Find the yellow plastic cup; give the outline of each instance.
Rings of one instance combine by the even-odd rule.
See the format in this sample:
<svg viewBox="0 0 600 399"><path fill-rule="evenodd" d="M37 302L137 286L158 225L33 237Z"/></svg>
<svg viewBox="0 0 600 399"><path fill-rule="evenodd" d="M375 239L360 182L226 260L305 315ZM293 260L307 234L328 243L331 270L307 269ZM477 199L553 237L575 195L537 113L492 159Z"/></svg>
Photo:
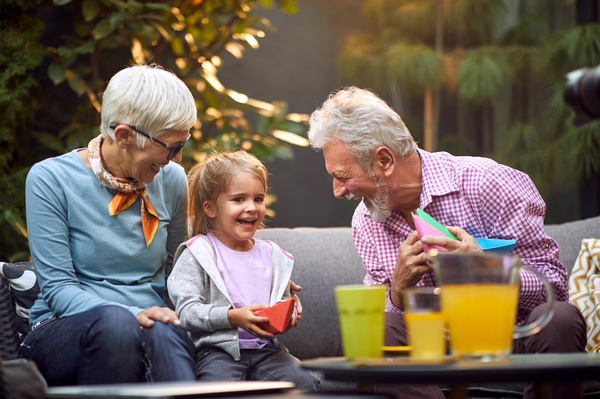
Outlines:
<svg viewBox="0 0 600 399"><path fill-rule="evenodd" d="M388 286L382 285L367 286L363 285L344 285L335 287L335 293L341 333L344 354L347 359L368 358L383 357L385 299Z"/></svg>

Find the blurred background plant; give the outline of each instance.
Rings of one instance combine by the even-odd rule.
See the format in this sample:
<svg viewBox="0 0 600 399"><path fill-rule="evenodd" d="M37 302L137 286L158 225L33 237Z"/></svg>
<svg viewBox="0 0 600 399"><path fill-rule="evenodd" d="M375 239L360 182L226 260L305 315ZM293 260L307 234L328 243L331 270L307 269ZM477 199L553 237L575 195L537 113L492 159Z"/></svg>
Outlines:
<svg viewBox="0 0 600 399"><path fill-rule="evenodd" d="M365 0L363 11L371 29L367 32L349 35L338 57L340 71L348 82L373 88L390 98L423 148L430 151L448 151L457 155L484 155L524 171L530 175L545 199L553 204L561 200L555 197L568 195L564 189L585 191L580 202L581 214L575 213L575 217L595 216L599 213L598 178L600 167L600 125L597 121L579 129L573 125L574 113L563 100L567 72L583 67L594 66L600 63L600 27L592 10L592 2L568 0Z"/></svg>
<svg viewBox="0 0 600 399"><path fill-rule="evenodd" d="M197 125L192 129L193 141L183 149L184 167L201 160L209 151L242 148L265 160L293 158L293 145L307 146L305 137L307 115L290 113L285 102L268 102L251 98L222 84L217 76L224 52L240 59L246 50L258 48L260 39L274 29L269 20L258 15L257 9L277 7L289 14L298 12L295 0L34 0L4 0L0 6L0 140L3 150L0 154L0 229L0 259L11 261L25 260L29 257L24 209L24 181L29 168L39 160L85 146L98 133L101 93L110 77L119 70L133 63L156 63L174 72L184 80L195 96L199 117Z"/></svg>
<svg viewBox="0 0 600 399"><path fill-rule="evenodd" d="M184 148L184 167L202 159L207 150L242 147L267 160L277 201L270 208L278 212L269 227L349 226L355 202L338 202L331 194L331 181L324 168L322 154L305 147L306 114L290 113L286 101L294 111L311 112L333 90L347 83L372 88L393 105L423 148L463 155L484 155L527 172L537 185L547 205L546 223L558 223L600 214L600 131L597 122L578 128L572 126L573 112L562 99L566 72L600 63L600 31L595 0L303 0L299 11L294 0L187 0L164 1L102 0L3 0L0 4L0 139L4 150L0 157L0 259L19 260L28 256L24 214L24 178L32 163L84 145L97 133L100 94L113 73L136 61L155 62L175 71L190 86L198 103L199 121L193 132L194 141Z"/></svg>

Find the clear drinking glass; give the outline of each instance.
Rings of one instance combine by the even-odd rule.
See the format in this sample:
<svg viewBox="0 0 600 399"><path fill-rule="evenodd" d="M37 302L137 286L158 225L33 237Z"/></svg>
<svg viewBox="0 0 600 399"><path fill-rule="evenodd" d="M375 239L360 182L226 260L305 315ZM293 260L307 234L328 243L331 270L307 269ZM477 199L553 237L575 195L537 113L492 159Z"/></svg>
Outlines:
<svg viewBox="0 0 600 399"><path fill-rule="evenodd" d="M446 354L445 323L444 317L441 311L441 289L438 287L413 287L405 290L403 294L405 312L404 316L408 331L408 340L411 347L410 357L415 359L426 360L443 359Z"/></svg>

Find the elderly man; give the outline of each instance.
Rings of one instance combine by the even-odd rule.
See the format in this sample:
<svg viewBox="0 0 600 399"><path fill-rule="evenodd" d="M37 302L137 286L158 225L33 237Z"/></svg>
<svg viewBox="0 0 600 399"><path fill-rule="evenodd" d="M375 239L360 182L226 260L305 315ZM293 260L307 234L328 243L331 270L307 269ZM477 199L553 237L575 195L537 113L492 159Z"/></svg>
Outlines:
<svg viewBox="0 0 600 399"><path fill-rule="evenodd" d="M432 153L419 149L400 116L385 102L371 91L349 87L333 93L311 116L308 137L314 149L323 149L327 172L333 177L333 191L337 198L363 198L353 216L352 227L355 244L366 269L365 284L387 284L389 288L386 306L386 345L407 345L406 330L403 318L403 289L414 286L430 286L435 284L430 255L423 251L423 243L441 246L450 251L482 252L473 237L512 239L518 244L513 252L521 257L524 264L536 268L545 275L555 289L557 300L556 312L549 325L538 334L514 341L514 353L572 352L585 351L586 333L585 321L579 311L568 302L567 273L559 258L558 244L544 233L545 204L528 175L489 159L476 157L456 157L444 152ZM539 279L530 273L522 272L517 324L522 325L538 316L546 301L543 285ZM419 240L411 214L418 208L422 209L449 229L459 240L442 237L425 237ZM437 387L403 387L402 397L443 397ZM581 398L583 390L580 385L558 385L552 389L555 398ZM533 387L526 387L525 397L534 397Z"/></svg>

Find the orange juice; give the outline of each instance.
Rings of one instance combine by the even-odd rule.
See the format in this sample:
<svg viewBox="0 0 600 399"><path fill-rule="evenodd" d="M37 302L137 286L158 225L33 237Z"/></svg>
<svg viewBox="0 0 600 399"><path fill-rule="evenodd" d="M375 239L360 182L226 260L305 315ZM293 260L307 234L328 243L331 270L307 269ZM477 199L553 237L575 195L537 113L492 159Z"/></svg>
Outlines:
<svg viewBox="0 0 600 399"><path fill-rule="evenodd" d="M446 353L446 344L444 332L445 324L442 312L417 312L419 313L406 312L404 317L408 328L408 338L411 349L410 357L421 359L439 359L444 357Z"/></svg>
<svg viewBox="0 0 600 399"><path fill-rule="evenodd" d="M442 287L442 310L448 324L450 340L450 346L454 355L473 357L490 356L502 356L510 353L512 346L512 339L516 316L519 285L499 284L449 284Z"/></svg>

